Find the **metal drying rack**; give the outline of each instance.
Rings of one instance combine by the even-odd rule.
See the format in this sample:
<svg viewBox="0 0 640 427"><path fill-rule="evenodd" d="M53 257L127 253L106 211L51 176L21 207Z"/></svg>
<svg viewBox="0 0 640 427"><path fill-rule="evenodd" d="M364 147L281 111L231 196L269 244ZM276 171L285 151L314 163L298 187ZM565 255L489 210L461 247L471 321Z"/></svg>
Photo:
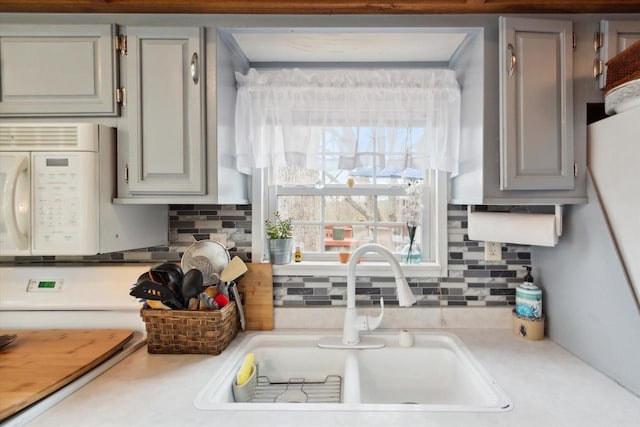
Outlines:
<svg viewBox="0 0 640 427"><path fill-rule="evenodd" d="M255 392L250 402L255 403L340 403L341 399L341 395L342 377L338 375L327 375L323 381L310 381L303 378L290 378L286 381L270 381L268 377L264 376L259 376Z"/></svg>

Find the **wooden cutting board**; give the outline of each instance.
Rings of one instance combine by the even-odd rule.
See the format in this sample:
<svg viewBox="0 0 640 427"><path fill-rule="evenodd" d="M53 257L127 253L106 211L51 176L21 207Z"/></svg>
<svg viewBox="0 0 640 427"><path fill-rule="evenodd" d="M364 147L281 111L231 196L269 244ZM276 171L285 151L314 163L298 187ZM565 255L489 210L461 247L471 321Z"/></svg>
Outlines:
<svg viewBox="0 0 640 427"><path fill-rule="evenodd" d="M272 265L261 263L247 263L248 271L241 276L237 281L238 290L243 297L243 305L246 321L246 330L273 330L273 284Z"/></svg>
<svg viewBox="0 0 640 427"><path fill-rule="evenodd" d="M17 340L0 350L0 421L66 385L106 360L134 336L131 330L90 330L80 329L66 330L59 329L55 330L0 330L0 334L17 334Z"/></svg>

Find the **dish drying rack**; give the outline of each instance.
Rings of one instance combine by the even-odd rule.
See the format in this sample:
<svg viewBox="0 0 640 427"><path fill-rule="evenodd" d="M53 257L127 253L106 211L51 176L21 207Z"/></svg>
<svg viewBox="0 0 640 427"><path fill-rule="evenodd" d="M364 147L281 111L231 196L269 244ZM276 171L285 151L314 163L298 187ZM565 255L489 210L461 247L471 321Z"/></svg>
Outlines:
<svg viewBox="0 0 640 427"><path fill-rule="evenodd" d="M303 378L292 378L282 381L272 381L266 376L258 376L255 386L255 390L247 400L243 399L241 400L247 403L341 403L342 376L336 375L328 375L322 380L310 380Z"/></svg>

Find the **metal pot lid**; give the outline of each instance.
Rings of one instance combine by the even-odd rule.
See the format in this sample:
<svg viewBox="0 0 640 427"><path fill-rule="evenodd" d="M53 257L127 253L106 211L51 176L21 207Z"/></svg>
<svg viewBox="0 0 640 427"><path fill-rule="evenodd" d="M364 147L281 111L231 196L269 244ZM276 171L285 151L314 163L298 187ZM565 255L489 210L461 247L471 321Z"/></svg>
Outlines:
<svg viewBox="0 0 640 427"><path fill-rule="evenodd" d="M224 245L216 241L210 240L201 240L189 246L182 256L181 265L184 273L192 269L197 269L202 272L205 286L217 284L221 273L230 261L230 256L228 251Z"/></svg>

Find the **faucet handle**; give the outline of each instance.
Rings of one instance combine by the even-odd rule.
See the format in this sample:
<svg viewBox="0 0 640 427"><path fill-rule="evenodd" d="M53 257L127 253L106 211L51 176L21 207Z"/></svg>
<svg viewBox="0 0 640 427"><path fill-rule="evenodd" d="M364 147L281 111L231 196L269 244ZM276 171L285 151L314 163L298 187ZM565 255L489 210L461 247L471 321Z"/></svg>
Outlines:
<svg viewBox="0 0 640 427"><path fill-rule="evenodd" d="M382 298L381 296L380 301L381 310L379 315L374 317L372 316L366 316L367 329L372 330L377 329L380 325L382 321L384 313L384 303L383 296Z"/></svg>

